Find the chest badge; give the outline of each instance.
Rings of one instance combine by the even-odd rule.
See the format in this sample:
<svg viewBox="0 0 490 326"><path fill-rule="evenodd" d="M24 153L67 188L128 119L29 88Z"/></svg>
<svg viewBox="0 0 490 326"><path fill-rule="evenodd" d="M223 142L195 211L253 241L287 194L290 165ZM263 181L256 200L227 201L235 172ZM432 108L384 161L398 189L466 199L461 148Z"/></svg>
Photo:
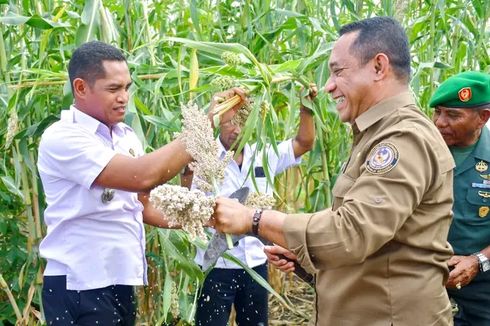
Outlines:
<svg viewBox="0 0 490 326"><path fill-rule="evenodd" d="M486 171L488 168L488 164L486 163L487 162L482 161L478 162L475 166L475 169L479 172L481 173Z"/></svg>
<svg viewBox="0 0 490 326"><path fill-rule="evenodd" d="M383 174L388 172L394 168L398 164L399 158L399 153L397 149L393 144L389 143L380 143L373 148L370 152L367 159L366 164L366 168L370 173L375 174Z"/></svg>
<svg viewBox="0 0 490 326"><path fill-rule="evenodd" d="M487 206L483 206L479 208L479 217L482 218L483 218L487 216L490 210L490 208Z"/></svg>
<svg viewBox="0 0 490 326"><path fill-rule="evenodd" d="M129 154L133 157L135 157L135 152L133 148L130 148L129 150Z"/></svg>
<svg viewBox="0 0 490 326"><path fill-rule="evenodd" d="M488 199L486 198L490 198L490 192L484 191L478 191L478 195L483 198Z"/></svg>
<svg viewBox="0 0 490 326"><path fill-rule="evenodd" d="M107 203L113 200L115 193L115 189L105 188L101 196L102 203Z"/></svg>

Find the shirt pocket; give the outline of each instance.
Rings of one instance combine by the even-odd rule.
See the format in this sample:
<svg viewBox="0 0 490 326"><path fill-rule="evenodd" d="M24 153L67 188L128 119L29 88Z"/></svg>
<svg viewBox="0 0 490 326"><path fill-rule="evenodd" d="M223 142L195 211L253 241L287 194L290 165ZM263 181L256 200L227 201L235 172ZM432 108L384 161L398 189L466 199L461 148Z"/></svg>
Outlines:
<svg viewBox="0 0 490 326"><path fill-rule="evenodd" d="M479 216L481 207L490 207L490 191L479 188L469 188L466 196L466 200L464 214L465 218L470 218L474 220L481 220L482 218ZM490 214L487 213L483 218L488 217Z"/></svg>
<svg viewBox="0 0 490 326"><path fill-rule="evenodd" d="M332 209L335 210L340 206L346 193L351 189L355 181L355 180L346 174L345 173L340 175L337 179L335 184L332 190L332 194L334 198Z"/></svg>

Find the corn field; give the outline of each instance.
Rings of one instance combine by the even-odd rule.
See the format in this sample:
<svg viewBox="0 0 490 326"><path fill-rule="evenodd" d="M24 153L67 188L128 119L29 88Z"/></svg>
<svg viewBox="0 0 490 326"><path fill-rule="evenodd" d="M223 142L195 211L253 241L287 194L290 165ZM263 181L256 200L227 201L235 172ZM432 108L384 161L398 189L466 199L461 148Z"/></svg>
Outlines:
<svg viewBox="0 0 490 326"><path fill-rule="evenodd" d="M430 114L427 104L432 93L439 83L452 74L471 69L490 73L490 1L486 0L286 0L155 0L0 0L0 151L0 325L42 325L41 291L44 262L39 256L38 246L46 231L43 224L44 196L36 168L37 148L42 133L72 102L70 86L67 80L67 66L73 50L82 43L92 40L100 40L121 48L127 57L133 82L126 121L135 131L149 152L169 142L181 128L180 104L192 100L205 110L213 93L227 86L241 86L248 89L254 102L250 116L243 130L243 142L274 143L294 135L298 122L299 94L311 81L322 87L329 76L327 61L339 27L354 20L380 15L394 16L406 28L411 46L412 60L411 88L422 109ZM197 294L205 276L193 261L195 246L205 246L203 242L190 240L184 232L147 227L147 254L149 265L149 286L138 290L139 304L138 325L181 325L192 324ZM321 91L314 106L317 132L314 149L304 157L300 167L289 170L275 180L278 209L288 212L320 210L330 205L332 188L341 165L348 155L350 144L350 127L338 121L333 100ZM283 296L288 279L283 277L268 288L278 296ZM287 300L275 301L288 309L293 309ZM179 183L178 176L171 183Z"/></svg>

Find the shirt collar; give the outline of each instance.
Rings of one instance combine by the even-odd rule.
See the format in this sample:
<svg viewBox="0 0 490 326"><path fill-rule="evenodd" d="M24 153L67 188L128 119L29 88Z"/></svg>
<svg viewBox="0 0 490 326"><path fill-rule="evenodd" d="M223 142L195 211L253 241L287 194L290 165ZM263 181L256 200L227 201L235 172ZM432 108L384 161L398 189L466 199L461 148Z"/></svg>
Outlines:
<svg viewBox="0 0 490 326"><path fill-rule="evenodd" d="M226 148L225 150L224 146L221 141L219 135L218 136L216 140L218 144L218 156L219 158L223 158L226 152Z"/></svg>
<svg viewBox="0 0 490 326"><path fill-rule="evenodd" d="M355 124L360 132L365 130L386 116L393 112L393 109L403 107L409 105L415 104L413 97L410 92L406 91L396 95L383 100L367 110L355 119Z"/></svg>
<svg viewBox="0 0 490 326"><path fill-rule="evenodd" d="M476 145L477 145L474 151L474 156L475 156L480 159L482 159L486 161L490 161L490 151L488 151L488 148L490 148L490 130L485 126L483 126L479 139Z"/></svg>
<svg viewBox="0 0 490 326"><path fill-rule="evenodd" d="M219 135L218 136L216 139L216 140L218 144L218 157L221 159L223 159L227 151L221 141ZM251 146L247 143L244 146L242 151L245 159L245 154L249 152L248 148Z"/></svg>
<svg viewBox="0 0 490 326"><path fill-rule="evenodd" d="M110 134L110 130L107 126L91 116L77 109L74 105L70 105L70 110L65 110L61 112L61 120L70 121L76 123L80 125L91 133L95 134L98 131L108 133ZM124 134L126 128L127 129L131 130L131 128L125 124L121 122L113 126L112 131L117 134L120 135Z"/></svg>

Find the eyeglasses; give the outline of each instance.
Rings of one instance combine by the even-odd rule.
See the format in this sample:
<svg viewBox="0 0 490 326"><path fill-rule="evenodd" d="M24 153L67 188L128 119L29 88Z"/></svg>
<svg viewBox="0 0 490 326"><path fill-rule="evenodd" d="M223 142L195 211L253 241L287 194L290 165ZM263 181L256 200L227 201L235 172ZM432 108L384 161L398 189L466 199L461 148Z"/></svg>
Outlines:
<svg viewBox="0 0 490 326"><path fill-rule="evenodd" d="M238 125L234 119L233 118L224 122L220 123L220 127L230 128L231 127L237 127Z"/></svg>

